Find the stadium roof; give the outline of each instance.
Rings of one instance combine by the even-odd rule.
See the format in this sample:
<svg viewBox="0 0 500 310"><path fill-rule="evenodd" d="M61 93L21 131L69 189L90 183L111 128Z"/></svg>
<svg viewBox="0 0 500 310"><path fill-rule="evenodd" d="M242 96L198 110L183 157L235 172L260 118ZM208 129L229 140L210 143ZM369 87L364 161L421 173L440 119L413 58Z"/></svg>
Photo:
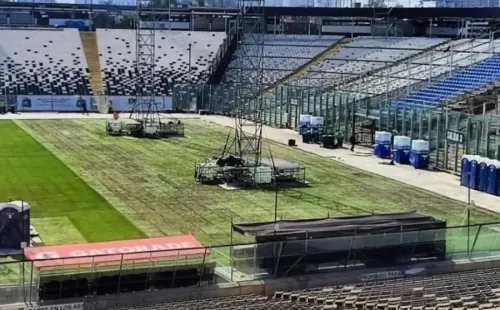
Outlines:
<svg viewBox="0 0 500 310"><path fill-rule="evenodd" d="M395 7L390 10L390 16L401 19L455 18L494 19L500 19L500 8L403 8ZM365 17L370 18L380 14L387 14L388 8L333 8L311 7L265 7L264 14L268 16L310 16L333 17ZM134 12L136 7L127 5L87 4L53 3L52 4L29 2L0 2L0 8L7 9L24 9L44 11L66 11L64 12L79 11L86 12L90 10L99 11L128 12ZM190 8L159 8L154 11L161 13L169 13L167 12L182 14L235 14L239 10L232 8L204 7L192 7Z"/></svg>

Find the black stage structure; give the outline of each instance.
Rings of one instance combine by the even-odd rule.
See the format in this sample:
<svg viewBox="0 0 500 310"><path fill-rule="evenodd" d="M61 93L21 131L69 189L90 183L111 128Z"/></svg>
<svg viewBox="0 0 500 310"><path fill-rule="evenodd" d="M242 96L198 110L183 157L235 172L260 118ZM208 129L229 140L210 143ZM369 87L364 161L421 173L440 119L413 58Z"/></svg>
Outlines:
<svg viewBox="0 0 500 310"><path fill-rule="evenodd" d="M240 252L249 252L243 247L239 249L233 249L232 257L238 269L243 269L247 266L257 267L277 276L284 276L290 274L301 274L308 270L334 265L353 266L361 264L371 266L408 264L414 261L429 260L444 260L446 252L446 222L417 212L385 214L303 220L296 220L243 224L232 224L232 230L239 233L254 235L257 243L252 258Z"/></svg>

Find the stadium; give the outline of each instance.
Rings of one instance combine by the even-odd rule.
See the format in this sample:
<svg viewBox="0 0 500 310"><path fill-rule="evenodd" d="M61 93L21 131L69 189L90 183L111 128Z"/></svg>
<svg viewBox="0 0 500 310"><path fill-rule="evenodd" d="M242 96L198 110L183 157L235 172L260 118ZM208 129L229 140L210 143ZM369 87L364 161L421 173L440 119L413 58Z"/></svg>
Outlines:
<svg viewBox="0 0 500 310"><path fill-rule="evenodd" d="M500 70L499 8L445 6L432 7L404 7L388 1L371 1L367 4L342 1L304 3L285 1L190 2L137 0L132 3L86 3L0 2L0 309L207 309L492 310L500 307Z"/></svg>

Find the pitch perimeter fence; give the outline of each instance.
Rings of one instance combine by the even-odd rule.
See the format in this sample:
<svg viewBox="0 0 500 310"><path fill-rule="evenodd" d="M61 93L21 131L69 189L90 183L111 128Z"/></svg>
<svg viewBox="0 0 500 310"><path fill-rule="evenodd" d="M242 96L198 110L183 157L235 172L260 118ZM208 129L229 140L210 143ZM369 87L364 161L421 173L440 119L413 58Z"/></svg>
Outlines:
<svg viewBox="0 0 500 310"><path fill-rule="evenodd" d="M359 143L368 146L372 144L374 130L385 130L416 139L429 140L431 149L431 166L440 169L460 172L460 159L463 154L479 155L500 160L500 115L494 113L482 115L477 115L452 111L444 107L435 108L428 102L422 102L420 107L409 108L399 106L389 99L378 97L368 97L364 94L354 92L328 91L308 87L280 86L264 91L256 87L248 86L191 84L174 86L173 96L159 96L154 98L159 111L175 111L194 112L200 109L204 109L216 114L232 116L241 115L249 119L259 119L268 125L283 128L297 128L301 114L308 114L325 117L325 131L342 132L346 141L354 132ZM84 104L89 112L107 113L110 107L112 111L130 111L138 98L134 96L109 96L105 95L87 96L48 96L38 95L22 96L3 96L9 107L15 107L17 112L82 112ZM462 138L459 142L450 138L450 132L459 133Z"/></svg>
<svg viewBox="0 0 500 310"><path fill-rule="evenodd" d="M355 269L371 268L370 264L363 264L367 250L379 250L396 249L414 260L404 265L422 262L418 257L422 254L420 249L426 249L426 262L431 255L443 259L492 259L500 256L500 222L487 224L477 224L439 229L317 239L308 239L260 244L240 244L204 247L201 255L185 255L182 250L169 250L175 254L154 256L160 252L149 252L150 258L137 261L137 252L132 253L112 254L116 258L112 262L100 260L103 255L92 256L91 263L78 264L79 257L49 258L32 261L23 260L11 261L3 261L0 265L0 304L20 302L35 302L41 299L69 298L139 291L155 290L162 288L189 286L201 287L220 283L249 281L259 279L285 277L300 274L315 273L319 271L314 268L296 268L305 265L318 267L317 262L308 261L310 257L318 255L329 262L321 264L322 271L339 272ZM187 281L185 270L190 268L198 270L198 279ZM42 267L47 261L56 262L55 267ZM161 284L158 279L158 273L163 276ZM165 283L165 274L168 278Z"/></svg>
<svg viewBox="0 0 500 310"><path fill-rule="evenodd" d="M301 113L324 117L325 121L325 131L335 132L339 131L343 133L346 141L353 132L361 144L372 145L373 130L390 131L416 139L429 140L431 149L431 165L436 168L460 172L460 159L463 154L479 155L500 160L500 116L495 114L476 115L452 111L445 107L435 107L429 102L423 102L417 107L399 107L394 100L380 97L370 97L356 92L330 91L306 87L279 86L269 90L264 90L249 86L219 85L192 85L175 85L173 96L174 108L180 110L190 110L194 107L207 110L212 113L233 116L241 115L249 119L258 119L270 126L297 129ZM449 131L461 133L463 139L458 142L450 139Z"/></svg>
<svg viewBox="0 0 500 310"><path fill-rule="evenodd" d="M82 111L106 113L110 108L114 111L130 111L137 102L138 97L134 96L82 95L8 95L6 96L0 96L0 100L4 100L11 111L14 107L16 112L82 112ZM155 103L159 111L173 111L172 96L155 96Z"/></svg>

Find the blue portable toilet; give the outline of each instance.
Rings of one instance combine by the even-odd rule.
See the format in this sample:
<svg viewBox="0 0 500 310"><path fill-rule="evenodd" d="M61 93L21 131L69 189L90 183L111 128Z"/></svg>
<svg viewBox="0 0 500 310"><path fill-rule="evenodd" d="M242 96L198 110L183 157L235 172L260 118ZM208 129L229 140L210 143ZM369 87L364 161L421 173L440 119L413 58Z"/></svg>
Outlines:
<svg viewBox="0 0 500 310"><path fill-rule="evenodd" d="M400 164L410 164L410 160L411 138L406 136L395 136L394 139L393 151L394 161Z"/></svg>
<svg viewBox="0 0 500 310"><path fill-rule="evenodd" d="M471 159L470 163L469 180L469 187L477 190L479 186L479 177L480 171L479 164L480 156L475 156Z"/></svg>
<svg viewBox="0 0 500 310"><path fill-rule="evenodd" d="M389 132L380 131L376 131L375 136L374 154L376 157L383 158L390 158L391 154L391 140L392 134Z"/></svg>
<svg viewBox="0 0 500 310"><path fill-rule="evenodd" d="M478 189L481 191L486 192L487 190L488 184L489 168L490 160L487 158L481 158L480 162L479 163L479 182Z"/></svg>
<svg viewBox="0 0 500 310"><path fill-rule="evenodd" d="M497 180L496 187L496 195L499 196L500 196L500 170L499 172L500 168L500 161L497 161L498 164L497 169L497 173L496 182Z"/></svg>
<svg viewBox="0 0 500 310"><path fill-rule="evenodd" d="M323 129L324 127L324 117L318 117L312 116L310 120L310 125L312 128L319 129Z"/></svg>
<svg viewBox="0 0 500 310"><path fill-rule="evenodd" d="M311 122L312 116L307 114L301 114L299 120L299 134L303 134L302 133L307 131L310 130L311 126Z"/></svg>
<svg viewBox="0 0 500 310"><path fill-rule="evenodd" d="M469 185L469 181L470 163L471 155L463 155L461 161L461 178L460 182L461 186L465 186L468 187Z"/></svg>
<svg viewBox="0 0 500 310"><path fill-rule="evenodd" d="M488 181L487 192L493 195L500 195L499 180L500 182L500 162L496 160L491 160L488 169Z"/></svg>
<svg viewBox="0 0 500 310"><path fill-rule="evenodd" d="M416 169L427 169L429 165L430 154L430 149L429 142L424 140L413 140L410 153L410 162L412 166Z"/></svg>

